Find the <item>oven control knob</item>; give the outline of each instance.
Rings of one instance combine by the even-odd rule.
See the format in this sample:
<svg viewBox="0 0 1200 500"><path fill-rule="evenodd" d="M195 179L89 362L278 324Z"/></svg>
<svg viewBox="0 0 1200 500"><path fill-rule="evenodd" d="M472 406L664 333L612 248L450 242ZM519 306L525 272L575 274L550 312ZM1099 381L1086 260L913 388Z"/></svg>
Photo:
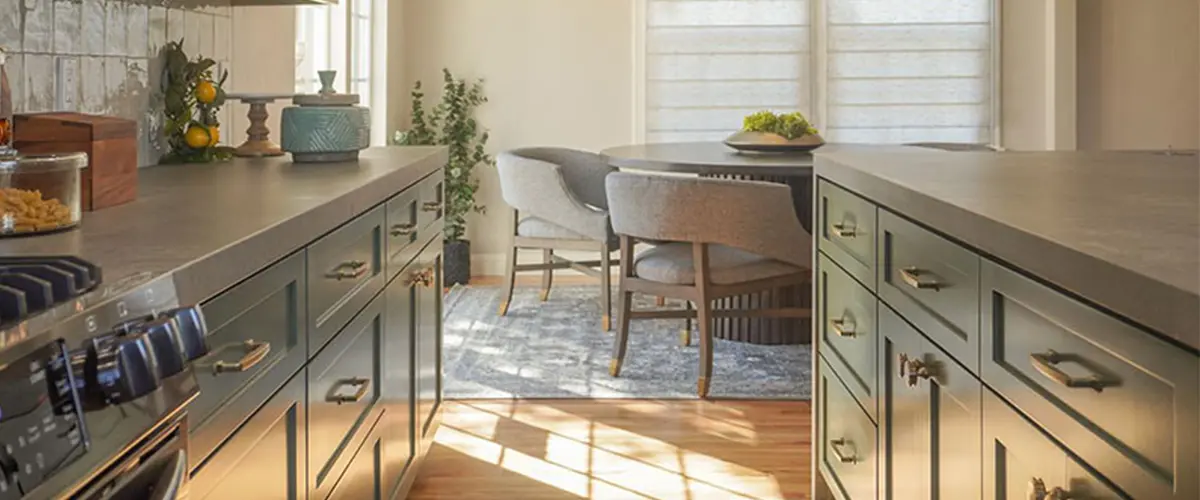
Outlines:
<svg viewBox="0 0 1200 500"><path fill-rule="evenodd" d="M118 335L126 335L132 332L145 323L154 319L154 315L147 315L120 322L113 326L111 330Z"/></svg>
<svg viewBox="0 0 1200 500"><path fill-rule="evenodd" d="M19 465L9 451L7 446L0 446L0 480L11 484L17 480L17 476L20 471Z"/></svg>
<svg viewBox="0 0 1200 500"><path fill-rule="evenodd" d="M134 326L125 336L127 337L141 335L145 337L154 351L154 356L158 366L158 373L161 378L169 377L183 371L186 361L183 356L183 342L179 335L180 331L173 319L164 317L147 321Z"/></svg>
<svg viewBox="0 0 1200 500"><path fill-rule="evenodd" d="M91 392L99 392L108 403L119 404L134 400L156 389L160 384L159 370L154 348L148 336L141 333L133 333L126 336L110 334L94 338L90 341L85 377L86 383Z"/></svg>
<svg viewBox="0 0 1200 500"><path fill-rule="evenodd" d="M205 338L208 332L203 313L198 305L175 308L161 313L159 317L173 319L178 330L178 335L181 342L181 351L185 361L192 361L206 355L209 349Z"/></svg>

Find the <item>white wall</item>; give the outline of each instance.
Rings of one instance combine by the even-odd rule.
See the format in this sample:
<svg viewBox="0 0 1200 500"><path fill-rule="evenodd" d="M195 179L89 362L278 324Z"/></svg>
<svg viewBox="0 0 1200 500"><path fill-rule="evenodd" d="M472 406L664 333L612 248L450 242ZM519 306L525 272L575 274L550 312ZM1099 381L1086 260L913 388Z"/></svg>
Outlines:
<svg viewBox="0 0 1200 500"><path fill-rule="evenodd" d="M405 99L391 105L408 115L407 89L415 79L440 89L441 69L445 66L460 76L485 79L489 101L478 117L493 132L488 148L493 152L515 147L541 145L579 148L593 151L634 141L633 121L634 0L404 0L404 81L392 81L393 96L397 85L405 86ZM479 200L490 209L485 215L472 216L468 223L468 236L473 246L474 274L500 274L511 215L499 195L494 169L482 167Z"/></svg>
<svg viewBox="0 0 1200 500"><path fill-rule="evenodd" d="M1088 0L1079 2L1079 148L1084 149L1161 148L1200 148L1200 51L1200 3L1196 0Z"/></svg>
<svg viewBox="0 0 1200 500"><path fill-rule="evenodd" d="M295 8L290 6L271 6L267 7L234 7L232 15L232 50L230 74L226 92L263 93L293 93L295 86ZM233 115L229 126L222 127L222 142L234 146L240 145L246 138L248 105L230 99L226 104ZM281 109L291 104L289 100L281 100L268 106L270 117L267 125L271 130L271 139L279 143L279 120Z"/></svg>

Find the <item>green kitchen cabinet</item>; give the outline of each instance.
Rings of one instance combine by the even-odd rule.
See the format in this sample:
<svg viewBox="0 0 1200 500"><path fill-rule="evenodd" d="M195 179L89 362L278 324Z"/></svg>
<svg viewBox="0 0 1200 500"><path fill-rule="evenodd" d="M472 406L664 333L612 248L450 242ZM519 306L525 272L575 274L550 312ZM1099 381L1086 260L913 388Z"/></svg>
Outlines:
<svg viewBox="0 0 1200 500"><path fill-rule="evenodd" d="M428 244L415 261L421 271L421 285L416 294L415 320L416 324L415 358L416 380L415 388L418 434L420 441L425 448L432 439L437 412L442 399L443 366L442 358L442 238L436 238Z"/></svg>
<svg viewBox="0 0 1200 500"><path fill-rule="evenodd" d="M959 499L978 498L981 491L981 383L967 370L887 306L879 305L879 329L882 345L880 350L878 386L881 392L879 417L880 465L880 500L922 500L934 498Z"/></svg>

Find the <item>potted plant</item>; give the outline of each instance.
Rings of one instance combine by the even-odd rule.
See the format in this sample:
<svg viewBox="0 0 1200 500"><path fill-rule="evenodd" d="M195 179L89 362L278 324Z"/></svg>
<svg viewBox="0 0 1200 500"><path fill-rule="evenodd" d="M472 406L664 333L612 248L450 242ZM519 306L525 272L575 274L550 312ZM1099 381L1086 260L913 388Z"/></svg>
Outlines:
<svg viewBox="0 0 1200 500"><path fill-rule="evenodd" d="M475 203L475 197L480 182L473 174L474 168L482 164L491 165L495 161L485 150L489 135L479 124L474 116L477 108L487 102L481 79L470 83L456 77L447 69L443 69L442 101L427 112L424 103L425 95L420 81L416 81L412 94L412 125L409 130L396 133L393 142L398 145L442 145L448 147L448 160L445 170L444 193L444 216L445 238L443 259L444 263L444 282L446 286L468 283L470 276L470 242L465 237L466 216L472 212L484 212L484 207Z"/></svg>
<svg viewBox="0 0 1200 500"><path fill-rule="evenodd" d="M779 114L769 111L761 111L749 115L744 118L742 129L725 140L725 144L740 151L769 152L808 151L819 147L825 143L819 133L801 112Z"/></svg>

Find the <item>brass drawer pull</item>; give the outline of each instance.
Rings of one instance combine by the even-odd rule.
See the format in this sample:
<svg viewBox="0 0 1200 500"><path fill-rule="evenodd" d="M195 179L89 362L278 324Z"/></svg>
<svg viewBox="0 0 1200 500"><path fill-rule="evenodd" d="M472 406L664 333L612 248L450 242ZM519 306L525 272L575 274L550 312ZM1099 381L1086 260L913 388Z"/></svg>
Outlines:
<svg viewBox="0 0 1200 500"><path fill-rule="evenodd" d="M921 360L903 353L898 356L899 364L899 378L906 380L906 384L910 387L917 387L921 379L929 379L933 377L933 373L928 364Z"/></svg>
<svg viewBox="0 0 1200 500"><path fill-rule="evenodd" d="M366 395L369 390L371 380L367 378L357 377L340 380L334 384L326 398L327 402L339 404L348 403L355 403L361 401ZM345 395L338 392L342 386L356 386L359 388L351 395Z"/></svg>
<svg viewBox="0 0 1200 500"><path fill-rule="evenodd" d="M1058 353L1052 350L1048 350L1044 353L1036 353L1030 354L1031 365L1043 375L1058 384L1070 388L1089 388L1101 393L1105 388L1119 385L1115 380L1107 380L1099 374L1093 372L1088 378L1075 378L1059 369L1057 365L1070 360L1071 356ZM1087 366L1080 362L1081 366Z"/></svg>
<svg viewBox="0 0 1200 500"><path fill-rule="evenodd" d="M1031 479L1027 494L1028 500L1068 500L1072 497L1069 492L1059 487L1055 487L1048 490L1045 485L1043 479L1035 477Z"/></svg>
<svg viewBox="0 0 1200 500"><path fill-rule="evenodd" d="M408 286L419 285L425 287L430 287L434 285L435 272L433 268L428 268L421 270L414 273L410 276L407 284Z"/></svg>
<svg viewBox="0 0 1200 500"><path fill-rule="evenodd" d="M915 267L907 267L900 269L901 276L904 282L913 288L924 290L932 290L937 291L946 286L934 280L923 280L921 276L931 274L926 271L921 270Z"/></svg>
<svg viewBox="0 0 1200 500"><path fill-rule="evenodd" d="M830 225L831 233L838 237L845 238L853 238L857 236L856 229L852 226L842 223L835 223Z"/></svg>
<svg viewBox="0 0 1200 500"><path fill-rule="evenodd" d="M226 344L212 351L209 356L214 356L227 350L240 349L243 353L242 357L236 362L218 361L211 363L214 375L225 373L240 373L248 371L265 359L270 352L271 347L269 342L261 342L250 339L239 343Z"/></svg>
<svg viewBox="0 0 1200 500"><path fill-rule="evenodd" d="M426 212L437 212L442 210L442 202L432 201L434 202L425 202L422 206L422 210Z"/></svg>
<svg viewBox="0 0 1200 500"><path fill-rule="evenodd" d="M409 236L415 233L416 225L411 223L403 223L401 224L396 224L391 227L389 232L391 236L395 237L404 236Z"/></svg>
<svg viewBox="0 0 1200 500"><path fill-rule="evenodd" d="M841 447L850 445L849 441L843 438L831 440L830 443L830 451L839 462L848 464L852 464L858 461L857 457L852 454L848 455L843 452Z"/></svg>
<svg viewBox="0 0 1200 500"><path fill-rule="evenodd" d="M362 277L368 272L370 267L368 263L363 261L349 261L340 264L331 271L325 275L326 278L335 279L339 281L346 279L357 279Z"/></svg>
<svg viewBox="0 0 1200 500"><path fill-rule="evenodd" d="M843 317L844 318L834 319L830 320L830 325L832 329L838 336L846 338L855 338L857 333L855 328L856 326L854 322Z"/></svg>

